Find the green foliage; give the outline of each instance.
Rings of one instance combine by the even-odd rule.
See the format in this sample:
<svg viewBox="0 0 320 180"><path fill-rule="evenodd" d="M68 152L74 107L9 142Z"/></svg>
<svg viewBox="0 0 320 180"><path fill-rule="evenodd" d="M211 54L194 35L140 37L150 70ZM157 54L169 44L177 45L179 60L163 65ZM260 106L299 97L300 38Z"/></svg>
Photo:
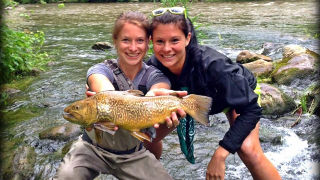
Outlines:
<svg viewBox="0 0 320 180"><path fill-rule="evenodd" d="M202 14L198 14L200 15L197 15L193 17L189 17L194 27L196 33L197 39L199 43L199 44L203 44L203 41L204 39L208 39L207 35L200 29L206 26L206 25L202 23L200 23L198 19Z"/></svg>
<svg viewBox="0 0 320 180"><path fill-rule="evenodd" d="M65 7L64 3L60 3L59 5L58 3L58 8L64 8Z"/></svg>
<svg viewBox="0 0 320 180"><path fill-rule="evenodd" d="M1 171L0 175L1 173L0 179L14 179L13 176L14 176L13 167L13 162L15 149L17 149L22 142L23 144L23 138L14 138L13 135L10 135L10 137L8 140L4 141L2 141L1 149L0 149L1 167L0 165Z"/></svg>
<svg viewBox="0 0 320 180"><path fill-rule="evenodd" d="M45 39L43 32L39 31L35 33L31 32L23 32L15 31L10 29L6 26L2 26L0 30L2 35L1 39L2 45L0 51L1 51L0 56L1 61L0 64L0 70L2 75L0 78L0 84L9 82L17 77L30 74L33 68L37 67L38 68L43 69L47 63L49 59L47 53L42 52L40 51Z"/></svg>
<svg viewBox="0 0 320 180"><path fill-rule="evenodd" d="M186 8L187 8L187 3L190 1L186 0L161 0L161 4L165 7L171 7L178 6L182 6Z"/></svg>
<svg viewBox="0 0 320 180"><path fill-rule="evenodd" d="M7 104L7 100L9 96L7 93L3 92L1 92L0 95L0 109L5 106L7 106L8 102Z"/></svg>
<svg viewBox="0 0 320 180"><path fill-rule="evenodd" d="M304 113L306 113L308 109L307 108L307 102L305 94L304 96L302 96L300 100L302 109L303 114Z"/></svg>
<svg viewBox="0 0 320 180"><path fill-rule="evenodd" d="M146 57L148 60L153 54L153 44L150 40L149 47L149 48L147 52Z"/></svg>
<svg viewBox="0 0 320 180"><path fill-rule="evenodd" d="M198 18L202 15L200 14L199 14L193 17L190 17L188 11L189 13L189 4L191 4L189 0L161 0L161 4L165 7L171 7L178 6L185 7L187 11L187 15L191 21L193 25L196 32L196 35L198 40L200 44L204 44L202 42L202 40L207 38L206 34L203 33L203 31L201 31L201 28L205 26L205 24L199 22Z"/></svg>
<svg viewBox="0 0 320 180"><path fill-rule="evenodd" d="M16 7L19 3L12 0L3 0L3 2L2 2L5 8L6 7Z"/></svg>

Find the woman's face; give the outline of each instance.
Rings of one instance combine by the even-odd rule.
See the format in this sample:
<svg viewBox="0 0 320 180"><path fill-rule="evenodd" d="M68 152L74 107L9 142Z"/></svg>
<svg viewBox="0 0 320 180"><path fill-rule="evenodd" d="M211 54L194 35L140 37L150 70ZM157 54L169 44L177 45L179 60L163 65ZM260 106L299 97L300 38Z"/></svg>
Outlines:
<svg viewBox="0 0 320 180"><path fill-rule="evenodd" d="M186 46L189 44L191 35L190 32L186 38L183 32L176 24L171 23L169 24L160 24L153 30L152 37L154 52L155 55L158 60L173 73L179 75L181 72L185 61L186 53Z"/></svg>
<svg viewBox="0 0 320 180"><path fill-rule="evenodd" d="M142 60L146 53L147 52L149 40L144 29L139 27L136 25L129 23L125 23L123 27L119 33L117 38L115 41L115 45L118 53L119 59L121 62L129 65L136 65L142 62Z"/></svg>

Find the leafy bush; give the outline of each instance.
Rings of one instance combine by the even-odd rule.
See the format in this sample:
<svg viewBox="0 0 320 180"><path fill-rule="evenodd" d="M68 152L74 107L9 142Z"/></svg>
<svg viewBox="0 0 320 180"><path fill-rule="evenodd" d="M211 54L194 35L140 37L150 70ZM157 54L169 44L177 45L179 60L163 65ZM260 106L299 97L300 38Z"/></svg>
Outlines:
<svg viewBox="0 0 320 180"><path fill-rule="evenodd" d="M16 7L19 3L16 2L12 0L3 0L3 2L2 2L4 7Z"/></svg>
<svg viewBox="0 0 320 180"><path fill-rule="evenodd" d="M28 75L33 70L31 69L36 67L42 69L47 63L49 61L47 53L42 52L40 51L45 39L44 37L44 33L40 31L35 33L31 32L22 32L11 30L7 26L3 25L0 30L2 37L1 41L0 58L1 59L0 66L1 75L0 78L0 84L6 83L22 75Z"/></svg>

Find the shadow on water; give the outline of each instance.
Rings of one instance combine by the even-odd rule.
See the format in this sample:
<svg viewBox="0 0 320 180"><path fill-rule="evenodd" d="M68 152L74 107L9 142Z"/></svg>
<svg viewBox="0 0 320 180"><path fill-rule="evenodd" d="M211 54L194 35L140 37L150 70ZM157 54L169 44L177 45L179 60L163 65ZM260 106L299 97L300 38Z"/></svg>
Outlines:
<svg viewBox="0 0 320 180"><path fill-rule="evenodd" d="M10 21L11 26L19 29L40 30L46 34L45 50L49 52L54 61L49 71L43 73L27 87L13 97L13 103L6 107L4 115L5 119L10 125L2 134L6 142L4 152L8 153L3 161L7 164L1 173L6 174L14 157L13 153L20 147L27 145L34 149L36 156L33 166L30 170L32 179L47 179L54 175L62 157L60 153L62 148L68 142L49 140L39 140L39 133L45 129L67 123L62 117L63 108L72 102L85 97L86 72L89 67L103 60L106 56L105 52L92 50L90 46L99 41L111 41L111 29L113 22L120 12L131 10L138 10L147 14L160 4L146 3L110 3L108 4L65 4L65 8L58 8L57 4L37 5L21 5L10 12L6 19ZM206 36L202 43L215 48L234 60L240 51L245 50L260 52L264 43L272 43L280 47L289 44L298 44L318 52L317 41L314 37L316 30L316 7L314 1L281 1L269 2L260 1L256 2L193 3L190 7L190 16L199 15L198 21L207 25L201 28ZM315 144L317 140L311 136L319 133L315 124L319 124L319 117L304 115L300 124L293 128L286 125L293 122L296 118L289 115L283 117L265 118L261 119L260 138L264 150L267 156L279 170L283 179L318 179L320 174L316 171L319 166L319 155ZM196 165L189 164L181 153L176 132L174 132L164 140L164 152L161 160L168 171L176 179L204 179L207 165L219 141L229 127L225 115L219 114L211 117L211 127L196 126L197 130L195 146ZM237 155L232 155L227 158L226 179L252 179L248 171ZM281 50L268 53L273 60L281 57ZM96 179L113 179L109 176L102 175ZM19 17L20 13L28 14L30 18ZM109 54L115 54L114 49ZM292 87L286 87L288 92Z"/></svg>

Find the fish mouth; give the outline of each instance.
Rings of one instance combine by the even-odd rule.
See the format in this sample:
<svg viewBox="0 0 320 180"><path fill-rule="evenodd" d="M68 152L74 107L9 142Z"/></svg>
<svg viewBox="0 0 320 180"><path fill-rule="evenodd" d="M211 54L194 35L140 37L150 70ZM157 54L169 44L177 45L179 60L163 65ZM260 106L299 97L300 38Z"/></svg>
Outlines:
<svg viewBox="0 0 320 180"><path fill-rule="evenodd" d="M63 114L63 118L69 121L75 122L77 119L74 115L70 114L71 113L64 112Z"/></svg>
<svg viewBox="0 0 320 180"><path fill-rule="evenodd" d="M75 118L72 114L64 112L63 114L63 118L67 119L65 120L75 119Z"/></svg>

